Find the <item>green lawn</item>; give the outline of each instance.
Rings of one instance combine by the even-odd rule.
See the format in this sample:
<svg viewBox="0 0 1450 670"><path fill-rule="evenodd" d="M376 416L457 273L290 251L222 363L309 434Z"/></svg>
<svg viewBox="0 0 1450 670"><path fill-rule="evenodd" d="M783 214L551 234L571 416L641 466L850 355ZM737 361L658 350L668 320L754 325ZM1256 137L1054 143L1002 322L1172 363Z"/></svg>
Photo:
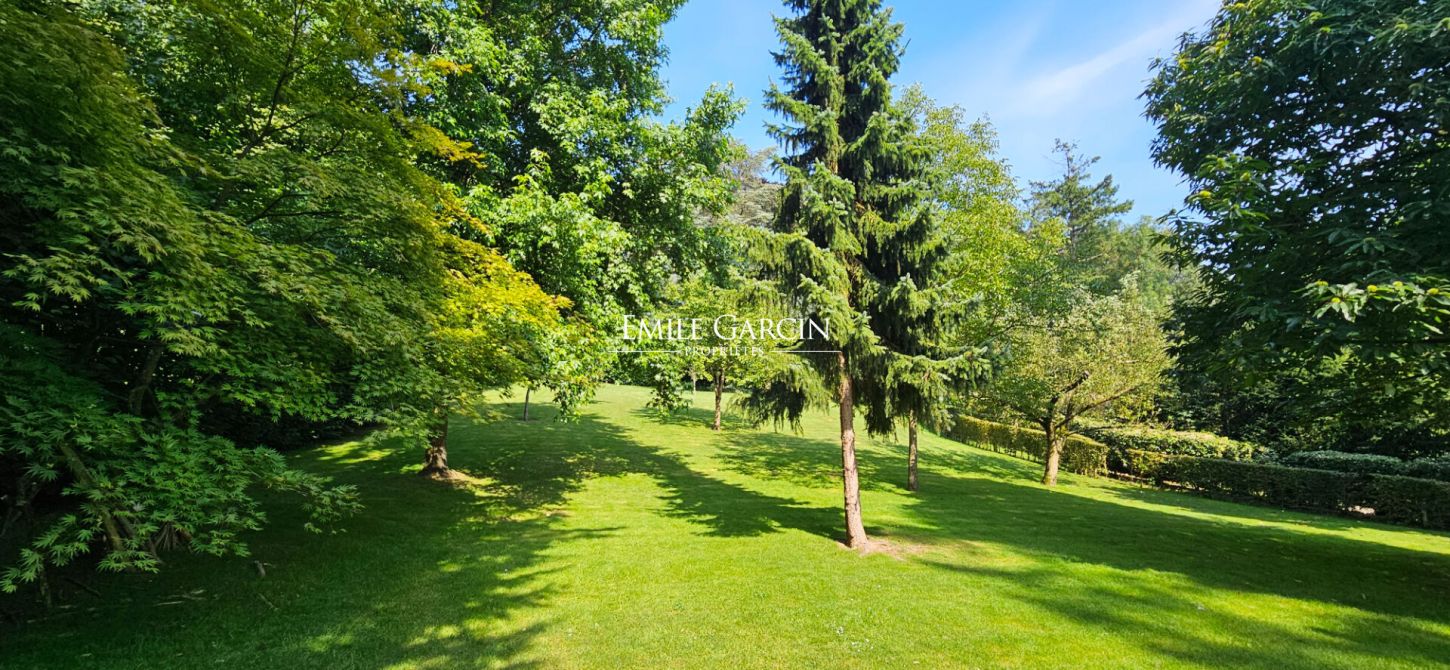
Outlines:
<svg viewBox="0 0 1450 670"><path fill-rule="evenodd" d="M452 426L451 463L482 481L476 488L456 488L410 475L419 456L347 443L296 454L301 465L358 484L368 508L338 535L313 536L299 530L299 514L280 510L247 559L173 559L162 574L93 578L101 598L76 590L69 608L21 628L0 626L0 667L208 668L697 667L1095 667L1423 668L1450 664L1450 535L1244 506L1071 475L1054 491L1037 484L1037 466L929 436L922 438L922 492L904 492L904 449L887 440L866 440L861 452L867 530L893 543L893 551L863 556L839 546L839 451L828 414L810 416L803 435L731 426L719 435L705 427L707 393L687 417L663 425L643 410L645 390L608 386L577 424L557 423L544 405L527 424L516 419ZM493 407L518 417L518 397ZM268 575L260 579L252 561L263 561Z"/></svg>

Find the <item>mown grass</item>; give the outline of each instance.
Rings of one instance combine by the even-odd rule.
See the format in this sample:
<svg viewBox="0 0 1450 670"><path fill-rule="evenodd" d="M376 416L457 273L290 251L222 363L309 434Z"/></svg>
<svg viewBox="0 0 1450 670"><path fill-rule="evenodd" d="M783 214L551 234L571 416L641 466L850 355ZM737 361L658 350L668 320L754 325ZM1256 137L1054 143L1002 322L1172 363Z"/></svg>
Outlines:
<svg viewBox="0 0 1450 670"><path fill-rule="evenodd" d="M20 626L0 627L0 666L129 668L780 667L1070 667L1425 668L1450 664L1450 535L1278 511L1069 476L1055 491L1036 484L1036 466L925 435L921 492L903 491L904 450L889 439L864 441L861 452L867 529L894 551L863 556L839 546L838 450L830 414L811 415L802 435L730 425L719 435L707 428L706 393L686 416L661 423L645 410L642 389L609 386L576 424L558 423L543 405L527 423L511 418L452 426L452 464L481 481L473 488L452 487L412 476L418 455L351 442L297 453L298 464L358 485L368 509L336 535L314 536L296 529L301 518L279 507L272 528L253 538L251 559L174 559L160 575L85 576L103 597L75 590L71 607ZM492 407L517 418L516 397Z"/></svg>

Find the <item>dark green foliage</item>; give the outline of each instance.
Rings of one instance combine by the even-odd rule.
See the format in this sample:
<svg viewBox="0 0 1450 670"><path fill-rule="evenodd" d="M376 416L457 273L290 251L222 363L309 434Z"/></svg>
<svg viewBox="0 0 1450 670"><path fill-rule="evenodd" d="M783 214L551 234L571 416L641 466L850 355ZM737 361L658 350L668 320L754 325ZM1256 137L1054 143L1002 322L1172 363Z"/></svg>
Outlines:
<svg viewBox="0 0 1450 670"><path fill-rule="evenodd" d="M780 358L773 360L767 369L756 373L748 383L748 392L737 397L732 404L754 425L770 423L776 426L798 428L801 419L811 407L827 404L832 392L824 384L820 370L801 356L782 354Z"/></svg>
<svg viewBox="0 0 1450 670"><path fill-rule="evenodd" d="M422 87L397 101L408 113L427 124L417 133L432 149L420 162L428 172L451 186L467 212L484 224L461 233L502 253L513 266L527 273L549 294L566 298L564 327L537 338L539 354L523 366L526 386L552 389L555 404L566 410L579 407L616 361L609 338L622 314L646 311L658 300L672 277L720 265L725 254L715 227L696 225L699 212L718 212L726 202L729 180L720 167L732 154L726 132L742 107L727 91L711 89L679 122L663 123L657 119L667 102L660 69L666 55L661 32L683 2L674 0L619 3L608 0L581 0L562 7L520 0L404 3L415 14L399 28L408 51L419 56L402 64L401 72L420 72Z"/></svg>
<svg viewBox="0 0 1450 670"><path fill-rule="evenodd" d="M1231 386L1336 364L1339 415L1358 425L1364 437L1382 437L1391 443L1442 443L1450 427L1450 240L1443 228L1450 205L1450 139L1446 129L1450 81L1450 27L1443 3L1411 0L1276 0L1226 4L1205 31L1185 37L1175 58L1160 61L1147 92L1147 115L1160 126L1154 158L1188 178L1190 209L1172 218L1176 259L1201 273L1203 290L1181 305L1184 362L1191 370L1217 376Z"/></svg>
<svg viewBox="0 0 1450 670"><path fill-rule="evenodd" d="M1396 475L1450 481L1450 457L1443 456L1422 458L1407 461L1377 454L1346 452L1325 450L1290 453L1277 460L1280 464L1296 467L1314 468L1354 473Z"/></svg>
<svg viewBox="0 0 1450 670"><path fill-rule="evenodd" d="M6 253L0 263L0 378L7 390L0 412L0 452L20 465L6 473L9 503L26 512L41 489L62 493L65 503L50 516L30 515L13 532L28 539L0 584L7 591L41 576L47 564L65 564L97 545L105 547L101 568L156 568L158 551L175 545L210 554L247 551L239 536L264 521L249 489L264 486L300 491L319 522L355 507L351 490L287 468L275 451L236 449L227 439L198 429L209 407L223 403L258 416L328 419L346 413L338 382L377 373L411 353L394 340L426 332L418 320L440 268L426 253L433 241L426 205L387 193L419 186L407 160L385 153L399 141L380 114L358 115L333 86L367 45L318 34L310 72L298 75L299 105L318 104L281 130L259 91L244 104L201 109L180 83L163 98L147 96L152 71L136 71L112 38L62 9L30 12L0 7L0 41L9 47L0 76L0 209ZM232 14L187 24L166 46L172 58L146 61L173 76L204 63L187 60L188 50L211 51L211 39L238 27ZM247 59L211 56L204 64L239 70L206 74L210 85L261 86ZM338 141L335 123L353 127L351 141ZM265 30L250 57L271 48ZM188 10L177 6L155 16L159 20ZM318 155L325 135L335 157ZM363 12L348 19L366 23L373 15Z"/></svg>
<svg viewBox="0 0 1450 670"><path fill-rule="evenodd" d="M775 61L784 68L783 87L769 90L766 105L792 123L770 129L786 150L779 166L786 178L771 240L756 246L766 271L779 280L790 302L819 323L830 323L831 341L821 349L841 349L869 430L885 434L909 411L927 412L929 388L941 380L941 366L930 358L926 339L936 317L927 285L945 251L935 231L935 213L923 202L928 148L917 139L911 118L893 106L889 79L898 69L902 28L878 0L827 2L795 0L786 4L799 14L776 22L784 46ZM813 357L823 374L836 375L838 363L834 356Z"/></svg>
<svg viewBox="0 0 1450 670"><path fill-rule="evenodd" d="M1171 392L1166 394L1158 407L1162 417L1173 425L1196 428L1264 446L1281 453L1300 451L1333 450L1376 453L1407 459L1443 451L1448 441L1420 421L1401 421L1405 397L1367 391L1374 374L1353 357L1346 355L1302 365L1286 360L1273 377L1254 371L1227 377L1205 371L1191 360L1180 359L1172 374Z"/></svg>
<svg viewBox="0 0 1450 670"><path fill-rule="evenodd" d="M1408 464L1400 459L1377 454L1352 453L1326 450L1291 453L1277 460L1279 464L1295 467L1312 468L1354 473L1404 475L1408 474Z"/></svg>
<svg viewBox="0 0 1450 670"><path fill-rule="evenodd" d="M1294 508L1339 512L1356 503L1354 476L1322 470L1291 468L1269 464L1191 457L1173 457L1163 461L1152 475L1158 482L1170 482L1204 491Z"/></svg>
<svg viewBox="0 0 1450 670"><path fill-rule="evenodd" d="M1120 217L1133 209L1133 202L1118 199L1118 187L1110 174L1095 182L1090 171L1100 158L1082 156L1074 144L1059 140L1055 148L1062 166L1062 174L1054 180L1030 183L1028 230L1030 234L1061 240L1057 250L1059 277L1054 279L1066 285L1079 285L1097 295L1109 295L1120 291L1130 275L1134 276L1142 299L1155 309L1163 309L1188 289L1193 276L1171 265L1166 258L1167 246L1153 218L1145 216L1133 223L1124 223Z"/></svg>
<svg viewBox="0 0 1450 670"><path fill-rule="evenodd" d="M1141 479L1151 479L1167 461L1175 457L1157 452L1120 449L1111 449L1107 461L1108 470L1113 473Z"/></svg>
<svg viewBox="0 0 1450 670"><path fill-rule="evenodd" d="M1412 477L1431 479L1450 482L1450 455L1441 455L1437 456L1425 457L1413 460L1408 463L1408 468L1405 474Z"/></svg>
<svg viewBox="0 0 1450 670"><path fill-rule="evenodd" d="M1144 217L1136 222L1128 224L1116 224L1083 244L1079 253L1081 260L1075 265L1079 280L1095 293L1109 293L1122 290L1128 278L1132 276L1142 297L1152 308L1165 311L1176 301L1188 296L1193 289L1194 275L1174 266L1165 258L1168 249L1163 233L1152 218Z"/></svg>
<svg viewBox="0 0 1450 670"><path fill-rule="evenodd" d="M1450 483L1395 475L1351 473L1262 463L1187 456L1173 456L1129 450L1115 466L1122 465L1124 473L1166 484L1258 503L1291 508L1346 514L1356 508L1373 510L1375 519L1430 528L1450 529Z"/></svg>
<svg viewBox="0 0 1450 670"><path fill-rule="evenodd" d="M1359 493L1364 505L1376 509L1375 518L1410 525L1441 529L1450 529L1450 483L1411 477L1372 475L1361 481Z"/></svg>
<svg viewBox="0 0 1450 670"><path fill-rule="evenodd" d="M1078 260L1082 260L1079 248L1085 248L1116 227L1118 217L1132 209L1132 201L1118 199L1118 188L1110 174L1094 183L1089 170L1100 158L1095 156L1088 158L1078 153L1076 145L1058 139L1053 151L1061 155L1063 174L1055 180L1031 183L1031 213L1037 222L1055 221L1063 225L1069 255Z"/></svg>
<svg viewBox="0 0 1450 670"><path fill-rule="evenodd" d="M1045 461L1048 442L1043 431L983 420L968 416L960 416L945 434L953 439L974 444L983 448L1040 463ZM1107 470L1108 446L1082 436L1072 435L1064 443L1062 455L1062 467L1070 472L1089 475L1098 475Z"/></svg>
<svg viewBox="0 0 1450 670"><path fill-rule="evenodd" d="M660 28L679 3L575 3L565 15L527 3L213 2L136 3L97 1L0 7L0 39L9 55L0 68L0 307L0 379L9 391L0 410L0 465L9 520L37 496L52 504L8 529L30 546L0 584L9 589L100 544L103 568L156 567L158 551L177 546L207 553L246 552L238 534L263 522L249 491L264 485L301 492L317 520L328 520L355 506L350 491L289 470L273 451L251 448L266 431L237 429L249 421L278 426L379 425L445 468L446 415L470 411L479 392L525 379L559 389L554 401L565 409L581 403L604 356L588 322L625 304L647 303L674 269L720 253L694 215L723 203L725 137L738 105L724 93L712 91L684 123L663 126L647 118L662 107ZM549 296L504 253L548 279Z"/></svg>
<svg viewBox="0 0 1450 670"><path fill-rule="evenodd" d="M1069 311L1022 329L1012 337L1013 350L1005 365L973 399L970 407L994 416L1014 417L1042 428L1048 443L1058 444L1073 432L1079 420L1109 407L1127 412L1152 396L1169 361L1165 335L1159 327L1158 316L1141 300L1130 281L1127 290L1112 296L1094 296L1080 290ZM1051 485L1055 479L1055 462L1050 456L1044 470L1044 483Z"/></svg>
<svg viewBox="0 0 1450 670"><path fill-rule="evenodd" d="M764 180L771 150L753 152L735 142L732 161L720 168L732 183L730 206L723 212L701 212L697 224L713 230L722 250L720 262L676 277L656 301L652 313L661 318L697 320L705 326L680 345L683 351L667 346L668 353L642 353L621 357L627 366L640 370L639 384L654 390L649 406L671 415L686 408L690 400L681 393L688 383L698 386L702 382L714 394L723 396L724 388L745 386L759 390L759 396L747 396L740 406L752 420L792 423L809 397L822 401L827 394L802 388L791 379L792 367L802 361L797 355L782 355L779 350L793 343L768 339L733 339L714 330L714 319L729 314L736 320L777 319L794 309L783 302L775 285L761 277L761 268L751 257L748 247L762 235L774 214L781 186ZM785 411L778 416L767 410L780 400ZM774 393L786 387L794 398L777 397Z"/></svg>
<svg viewBox="0 0 1450 670"><path fill-rule="evenodd" d="M1088 425L1078 426L1080 433L1108 445L1116 450L1138 450L1173 455L1185 455L1242 460L1252 459L1259 450L1256 446L1209 433L1160 429L1143 426Z"/></svg>

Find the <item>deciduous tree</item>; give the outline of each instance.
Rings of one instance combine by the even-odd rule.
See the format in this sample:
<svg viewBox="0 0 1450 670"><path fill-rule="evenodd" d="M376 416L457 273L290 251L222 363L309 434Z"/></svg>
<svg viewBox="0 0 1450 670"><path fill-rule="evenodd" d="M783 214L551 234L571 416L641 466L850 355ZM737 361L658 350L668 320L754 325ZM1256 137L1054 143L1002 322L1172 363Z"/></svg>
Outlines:
<svg viewBox="0 0 1450 670"><path fill-rule="evenodd" d="M1189 183L1188 209L1173 217L1175 257L1203 275L1203 290L1182 306L1184 361L1227 380L1279 375L1343 360L1345 390L1382 421L1362 438L1443 442L1450 421L1450 240L1443 227L1450 200L1450 138L1445 127L1450 81L1450 35L1443 4L1413 1L1281 1L1226 4L1205 30L1182 37L1176 56L1155 63L1156 74L1146 92L1147 114L1160 128L1153 152L1157 161L1180 172Z"/></svg>
<svg viewBox="0 0 1450 670"><path fill-rule="evenodd" d="M1043 481L1047 486L1056 484L1062 448L1072 430L1073 419L1095 412L1112 403L1148 399L1169 361L1166 340L1157 315L1143 303L1131 281L1127 289L1120 295L1098 296L1082 291L1067 312L1015 334L1005 366L975 397L979 406L1007 413L1034 424L1045 432L1048 445Z"/></svg>

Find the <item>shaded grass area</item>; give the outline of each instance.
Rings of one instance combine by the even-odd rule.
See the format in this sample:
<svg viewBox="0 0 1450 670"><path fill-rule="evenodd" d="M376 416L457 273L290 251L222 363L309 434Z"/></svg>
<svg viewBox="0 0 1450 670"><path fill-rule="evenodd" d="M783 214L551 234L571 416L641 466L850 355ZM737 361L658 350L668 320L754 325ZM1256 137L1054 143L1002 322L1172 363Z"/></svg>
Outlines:
<svg viewBox="0 0 1450 670"><path fill-rule="evenodd" d="M559 423L544 404L530 410L540 420L453 424L452 464L481 481L476 487L451 487L411 476L419 456L350 442L298 453L298 465L357 484L369 508L333 536L299 532L300 517L279 507L271 529L254 537L251 559L174 559L162 575L86 576L105 598L75 593L75 607L23 626L0 628L0 667L901 667L1083 667L1418 668L1450 665L1450 536L1247 506L1069 475L1056 491L1039 486L1034 465L924 434L920 493L904 491L904 449L889 438L863 440L861 458L867 530L902 551L863 556L839 547L839 451L830 414L812 414L799 435L731 424L720 434L708 430L710 394L700 393L692 410L662 423L645 409L642 389L608 386L577 423ZM502 398L492 408L516 418L522 404Z"/></svg>

